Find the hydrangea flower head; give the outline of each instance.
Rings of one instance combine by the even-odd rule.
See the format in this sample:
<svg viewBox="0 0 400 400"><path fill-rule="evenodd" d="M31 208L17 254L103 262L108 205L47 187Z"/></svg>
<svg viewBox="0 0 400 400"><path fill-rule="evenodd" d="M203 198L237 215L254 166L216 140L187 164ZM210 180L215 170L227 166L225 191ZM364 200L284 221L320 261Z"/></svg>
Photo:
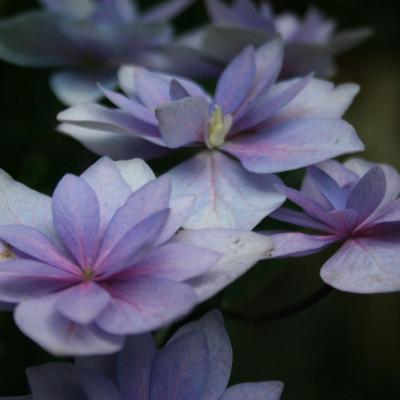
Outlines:
<svg viewBox="0 0 400 400"><path fill-rule="evenodd" d="M363 28L340 32L336 32L336 22L326 18L318 10L311 8L303 19L291 12L286 12L276 15L269 3L262 2L258 8L252 0L234 0L230 5L222 0L207 0L206 4L212 24L204 28L185 35L177 41L179 49L189 48L220 65L228 63L244 46L249 45L259 46L277 35L281 36L285 43L285 57L281 77L289 77L314 72L321 77L331 76L335 71L334 57L358 44L371 34L370 30Z"/></svg>
<svg viewBox="0 0 400 400"><path fill-rule="evenodd" d="M176 233L190 213L193 201L192 197L171 198L169 178L153 179L148 182L149 172L139 161L118 166L104 157L80 177L66 175L57 186L52 199L31 192L3 177L0 187L5 203L0 220L0 239L9 245L16 256L13 260L0 262L0 301L16 304L15 321L24 333L49 351L58 354L98 354L115 352L121 348L125 336L147 332L160 328L187 314L197 303L211 296L248 269L257 258L266 257L271 249L270 240L249 232L217 230L210 232L203 230ZM218 246L227 246L221 253L216 250Z"/></svg>
<svg viewBox="0 0 400 400"><path fill-rule="evenodd" d="M277 39L255 50L251 46L244 49L228 66L218 81L215 96L211 98L201 87L190 81L154 73L138 68L123 68L120 75L120 84L127 96L105 90L106 97L119 108L113 109L94 104L75 106L59 114L60 130L78 139L93 151L117 158L133 156L153 158L182 147L198 147L206 150L168 172L173 181L173 190L176 194L194 193L197 197L194 213L189 221L190 227L208 226L253 227L266 215L280 205L283 199L274 189L277 179L268 174L304 167L346 153L362 150L363 146L352 127L341 118L358 91L358 86L350 84L334 87L331 83L307 77L275 83L281 69L283 49L281 40ZM244 192L248 200L243 202Z"/></svg>
<svg viewBox="0 0 400 400"><path fill-rule="evenodd" d="M172 30L166 21L176 15L194 0L173 0L150 9L139 15L135 0L41 0L44 10L28 12L0 23L0 57L15 64L27 66L66 68L52 75L51 82L52 88L61 101L67 104L76 104L91 101L103 96L96 84L100 82L107 87L114 87L116 83L115 75L118 67L125 63L147 64L145 60L151 53L172 40Z"/></svg>
<svg viewBox="0 0 400 400"><path fill-rule="evenodd" d="M298 256L315 253L334 243L341 243L341 248L326 261L321 270L321 276L324 281L337 289L359 293L371 293L400 291L399 245L400 219L399 209L400 175L392 168L385 165L377 165L353 158L343 165L335 161L328 161L309 169L300 192L286 187L279 188L290 200L302 208L303 212L282 208L270 215L274 218L322 233L317 234L301 233L277 233L272 236L276 246L275 257L291 256Z"/></svg>
<svg viewBox="0 0 400 400"><path fill-rule="evenodd" d="M75 398L79 400L97 400L101 398L112 400L163 400L167 399L186 400L279 400L283 387L283 383L275 381L238 384L227 388L232 364L232 351L228 336L224 328L222 317L218 311L212 311L199 320L183 326L162 349L158 350L153 337L149 334L129 338L123 350L118 355L81 359L77 360L76 365L68 364L54 363L28 369L28 378L34 398L40 394L44 397L62 395L64 399Z"/></svg>

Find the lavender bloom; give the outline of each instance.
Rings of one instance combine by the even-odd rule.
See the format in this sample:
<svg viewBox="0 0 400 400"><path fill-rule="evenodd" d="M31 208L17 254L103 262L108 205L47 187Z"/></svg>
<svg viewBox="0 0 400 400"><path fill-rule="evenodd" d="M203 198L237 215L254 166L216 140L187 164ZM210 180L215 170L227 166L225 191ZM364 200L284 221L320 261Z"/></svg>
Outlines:
<svg viewBox="0 0 400 400"><path fill-rule="evenodd" d="M118 67L125 63L137 63L141 65L147 65L145 60L151 53L172 40L172 30L166 21L176 15L194 0L171 0L165 4L157 6L139 15L135 0L40 0L45 10L28 12L0 23L0 57L12 63L25 66L63 68L51 77L51 86L60 100L69 105L93 101L103 96L96 84L100 82L105 87L113 88L117 84L115 76Z"/></svg>
<svg viewBox="0 0 400 400"><path fill-rule="evenodd" d="M129 338L123 350L116 355L104 357L95 357L77 360L76 365L64 363L54 363L28 369L27 373L33 396L38 399L56 398L62 400L97 400L101 399L114 400L163 400L167 399L186 400L279 400L284 384L275 381L240 384L227 388L232 364L232 349L223 322L221 314L217 311L211 311L198 321L190 323L181 328L169 341L164 348L157 351L156 343L150 334Z"/></svg>
<svg viewBox="0 0 400 400"><path fill-rule="evenodd" d="M176 52L193 50L215 64L225 65L245 46L250 45L259 46L279 34L285 42L285 57L281 76L286 78L314 72L321 77L331 76L335 71L334 57L358 44L371 34L370 30L364 28L336 33L336 24L333 20L327 19L316 9L310 9L303 19L290 12L276 15L268 3L262 2L259 8L250 0L234 0L231 6L220 0L206 0L209 15L213 23L207 27L186 35L172 45Z"/></svg>
<svg viewBox="0 0 400 400"><path fill-rule="evenodd" d="M310 76L276 83L282 65L283 49L282 41L278 39L261 46L256 52L251 46L244 49L229 65L220 77L214 98L205 93L202 88L190 81L150 72L141 68L124 67L120 74L120 84L126 96L105 90L105 96L119 108L113 109L94 104L80 105L60 113L58 117L63 123L60 127L61 131L79 140L92 151L116 158L138 157L153 158L181 147L201 147L207 149L169 172L173 182L173 193L177 195L192 193L196 195L195 210L184 226L192 228L212 226L251 228L285 200L274 188L278 178L268 174L304 167L343 154L362 150L363 146L352 127L341 118L358 91L358 85L348 84L335 87L330 82L314 79Z"/></svg>
<svg viewBox="0 0 400 400"><path fill-rule="evenodd" d="M358 293L372 293L400 291L400 269L399 265L400 247L400 210L398 196L400 192L400 176L394 169L386 165L377 165L353 158L343 165L335 161L328 161L309 169L300 192L286 187L279 188L289 199L303 209L303 212L282 208L273 213L270 217L319 232L321 234L301 233L278 233L271 236L276 246L275 257L308 255L315 253L334 243L340 243L341 247L333 256L326 261L321 270L321 277L326 283L340 290Z"/></svg>
<svg viewBox="0 0 400 400"><path fill-rule="evenodd" d="M156 179L149 168L140 160L115 163L104 157L79 177L67 174L57 186L51 199L15 182L4 173L0 173L0 239L12 249L16 259L0 262L0 301L15 304L15 320L19 328L28 336L49 351L56 354L77 355L105 354L119 351L126 335L148 332L166 325L188 313L198 303L212 296L246 271L260 259L267 257L272 248L270 239L251 232L219 229L176 232L190 213L193 203L193 197L171 197L170 183L167 177Z"/></svg>

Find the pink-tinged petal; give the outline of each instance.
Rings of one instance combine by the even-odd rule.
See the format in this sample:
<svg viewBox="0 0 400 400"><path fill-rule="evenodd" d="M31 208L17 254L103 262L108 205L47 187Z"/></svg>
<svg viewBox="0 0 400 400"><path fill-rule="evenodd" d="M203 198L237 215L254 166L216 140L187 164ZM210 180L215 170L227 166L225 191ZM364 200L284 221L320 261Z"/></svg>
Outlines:
<svg viewBox="0 0 400 400"><path fill-rule="evenodd" d="M258 173L273 173L291 170L314 164L339 155L364 150L363 145L352 126L342 120L326 119L301 119L289 122L247 135L236 135L223 145L222 149L238 158L247 170Z"/></svg>
<svg viewBox="0 0 400 400"><path fill-rule="evenodd" d="M163 349L159 351L155 359L152 374L152 383L150 392L152 400L162 400L169 399L184 400L189 399L198 400L203 399L203 396L209 372L209 355L207 343L204 333L200 330L195 330L184 335L167 344Z"/></svg>
<svg viewBox="0 0 400 400"><path fill-rule="evenodd" d="M187 221L193 210L194 205L195 201L195 197L191 195L187 196L181 196L171 199L169 205L169 215L165 225L157 240L156 244L159 245L164 243L168 241L185 223Z"/></svg>
<svg viewBox="0 0 400 400"><path fill-rule="evenodd" d="M152 159L170 153L169 149L157 145L145 140L124 134L86 128L67 123L63 123L57 126L58 131L77 140L90 151L101 156L107 156L113 159L128 159L132 157L139 157L145 159Z"/></svg>
<svg viewBox="0 0 400 400"><path fill-rule="evenodd" d="M150 398L151 373L153 362L157 352L157 346L152 334L145 334L143 335L137 335L127 338L124 348L119 354L119 365L117 379L119 388L124 399L131 399L146 400Z"/></svg>
<svg viewBox="0 0 400 400"><path fill-rule="evenodd" d="M62 292L56 304L57 310L65 317L72 321L82 325L87 325L94 321L99 314L107 307L111 299L108 293L97 284L92 282L83 282Z"/></svg>
<svg viewBox="0 0 400 400"><path fill-rule="evenodd" d="M79 268L64 254L43 234L34 228L18 225L6 225L4 226L0 226L0 239L7 243L14 248L33 258L70 273L79 273Z"/></svg>
<svg viewBox="0 0 400 400"><path fill-rule="evenodd" d="M256 225L266 216L281 205L285 198L275 188L275 184L281 183L278 177L267 174L254 174L245 170L236 162L219 152L205 151L172 169L167 174L172 180L172 196L192 195L196 198L194 208L190 216L184 224L185 228L195 229L209 227L216 227L250 229Z"/></svg>
<svg viewBox="0 0 400 400"><path fill-rule="evenodd" d="M144 253L152 248L164 226L168 217L168 210L164 210L153 214L136 225L125 234L119 241L115 242L111 239L102 243L101 251L94 267L96 271L104 276L112 276L120 271L133 265L143 257ZM108 232L107 230L106 237Z"/></svg>
<svg viewBox="0 0 400 400"><path fill-rule="evenodd" d="M209 359L209 373L205 386L204 393L201 398L203 400L212 400L219 399L224 392L229 381L232 363L232 349L229 338L225 329L223 317L220 311L213 310L202 317L200 320L186 324L175 333L170 340L170 342L188 333L197 330L202 330L207 340Z"/></svg>
<svg viewBox="0 0 400 400"><path fill-rule="evenodd" d="M348 194L347 205L345 207L358 211L359 215L358 222L362 222L376 210L381 203L385 195L386 189L386 178L382 169L378 166L370 169L357 183Z"/></svg>
<svg viewBox="0 0 400 400"><path fill-rule="evenodd" d="M92 266L98 251L99 241L99 230L100 216L99 203L95 193L91 187L81 178L76 177L72 175L66 175L59 183L56 188L53 195L53 207L54 223L58 233L63 242L77 261L81 267Z"/></svg>
<svg viewBox="0 0 400 400"><path fill-rule="evenodd" d="M215 99L215 103L220 106L224 114L233 114L242 104L249 94L249 93L253 86L256 72L254 47L247 47L229 64L226 68L219 79L216 90Z"/></svg>
<svg viewBox="0 0 400 400"><path fill-rule="evenodd" d="M257 400L280 400L282 392L284 387L283 383L276 381L271 381L269 382L262 382L248 383L238 384L228 388L220 400L242 400L246 399Z"/></svg>
<svg viewBox="0 0 400 400"><path fill-rule="evenodd" d="M125 277L129 276L133 279L136 276L154 276L169 279L175 281L183 281L203 274L215 265L221 257L218 253L204 249L179 243L169 243L157 248L152 251L132 268L122 273L121 276Z"/></svg>
<svg viewBox="0 0 400 400"><path fill-rule="evenodd" d="M94 191L98 200L100 209L100 231L104 230L117 210L119 208L123 205L132 192L131 188L122 176L117 166L113 161L106 157L103 157L86 170L81 176Z"/></svg>
<svg viewBox="0 0 400 400"><path fill-rule="evenodd" d="M163 144L156 126L143 121L124 111L116 109L112 109L96 104L82 104L70 108L58 114L57 118L59 122L71 124L78 127L96 131L101 131L145 139L158 145L162 146Z"/></svg>
<svg viewBox="0 0 400 400"><path fill-rule="evenodd" d="M58 292L76 283L78 278L77 276L63 271L57 268L31 260L19 259L15 259L10 261L5 261L0 263L0 300L10 303L17 303L27 300Z"/></svg>
<svg viewBox="0 0 400 400"><path fill-rule="evenodd" d="M275 258L282 257L298 257L316 253L324 249L324 248L337 241L337 238L333 236L320 236L304 234L299 232L279 233L274 233L264 232L268 234L274 245L274 249L271 255Z"/></svg>
<svg viewBox="0 0 400 400"><path fill-rule="evenodd" d="M196 297L191 287L185 284L161 278L151 277L136 277L131 280L112 281L112 286L106 288L112 297L112 301L105 311L98 317L97 322L98 326L109 333L118 335L137 334L146 333L165 326L184 316L189 313L196 303Z"/></svg>
<svg viewBox="0 0 400 400"><path fill-rule="evenodd" d="M119 351L123 345L123 338L119 336L111 335L94 326L83 326L75 323L62 316L57 310L56 304L61 295L56 294L26 301L22 303L16 308L15 315L15 321L21 331L38 344L51 353L60 356L82 356L113 353Z"/></svg>
<svg viewBox="0 0 400 400"><path fill-rule="evenodd" d="M227 286L246 272L259 261L267 258L271 256L273 248L272 241L266 236L245 230L227 229L201 229L197 230L183 230L176 235L175 241L195 246L213 251L222 254L222 257L218 263L206 273L199 277L188 280L187 283L191 285L195 291L199 302L203 301L211 297Z"/></svg>
<svg viewBox="0 0 400 400"><path fill-rule="evenodd" d="M347 209L343 210L334 210L327 213L324 218L327 224L328 224L334 228L333 232L340 236L341 234L345 237L349 236L357 226L360 219L358 211L351 209Z"/></svg>
<svg viewBox="0 0 400 400"><path fill-rule="evenodd" d="M163 22L176 16L193 3L196 0L170 0L170 1L154 6L146 11L145 13L141 15L140 19L144 21L151 22Z"/></svg>
<svg viewBox="0 0 400 400"><path fill-rule="evenodd" d="M57 244L58 242L58 237L54 228L51 207L51 198L33 190L22 184L13 180L5 171L0 170L0 225L23 225L35 228L44 234Z"/></svg>
<svg viewBox="0 0 400 400"><path fill-rule="evenodd" d="M321 270L321 276L324 281L330 285L340 290L357 293L380 293L400 291L400 273L399 264L400 250L398 236L389 237L371 238L360 238L346 241L343 245L323 266Z"/></svg>
<svg viewBox="0 0 400 400"><path fill-rule="evenodd" d="M336 87L330 82L313 78L302 91L288 104L283 108L279 114L274 117L274 123L281 123L289 120L307 117L335 119L341 117L351 104L359 90L359 86L354 84L344 84ZM298 80L298 78L278 83L271 88L271 96L281 92Z"/></svg>
<svg viewBox="0 0 400 400"><path fill-rule="evenodd" d="M159 129L162 137L167 146L171 148L178 148L182 146L204 141L207 125L209 118L209 106L206 99L201 97L187 97L161 106L156 109L156 115L159 121Z"/></svg>

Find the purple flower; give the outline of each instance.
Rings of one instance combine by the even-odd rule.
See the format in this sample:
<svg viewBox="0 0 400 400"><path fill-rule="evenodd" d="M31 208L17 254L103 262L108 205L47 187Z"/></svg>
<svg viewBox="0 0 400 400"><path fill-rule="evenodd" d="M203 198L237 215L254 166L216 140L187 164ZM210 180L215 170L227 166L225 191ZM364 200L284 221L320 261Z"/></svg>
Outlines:
<svg viewBox="0 0 400 400"><path fill-rule="evenodd" d="M164 348L157 350L156 343L150 334L129 338L123 350L119 353L112 356L78 359L75 365L64 363L53 363L27 369L27 373L33 396L41 399L53 398L69 400L73 398L77 400L163 400L167 399L182 400L279 400L284 384L276 381L238 384L226 389L229 380L232 362L232 349L223 322L221 314L217 311L212 311L199 320L183 326L169 341Z"/></svg>
<svg viewBox="0 0 400 400"><path fill-rule="evenodd" d="M173 0L150 9L140 15L134 0L40 0L45 10L28 12L4 21L0 23L0 57L12 63L25 66L63 68L51 77L51 86L60 100L69 105L93 101L103 96L96 84L100 82L106 87L113 88L116 84L115 74L119 66L125 63L136 63L147 66L146 58L151 56L153 52L172 40L172 30L167 21L189 5L194 0Z"/></svg>
<svg viewBox="0 0 400 400"><path fill-rule="evenodd" d="M0 262L0 301L15 304L15 322L25 334L52 353L74 355L104 354L118 351L122 347L124 336L147 332L164 326L185 315L198 303L212 296L242 274L260 259L268 256L272 248L270 239L251 232L215 229L177 232L190 213L193 203L193 197L171 197L170 181L167 177L155 179L150 169L140 160L115 163L104 157L80 176L66 175L57 186L51 199L16 183L4 173L0 174L0 240L9 245L16 259Z"/></svg>
<svg viewBox="0 0 400 400"><path fill-rule="evenodd" d="M371 34L371 30L363 28L336 33L336 22L325 18L317 9L310 9L303 19L288 11L277 16L268 3L262 2L259 8L250 0L234 0L231 6L220 0L206 0L209 15L213 23L207 27L185 35L172 45L171 57L179 51L186 52L190 49L194 52L217 65L225 65L245 46L250 45L259 46L279 34L285 42L285 57L281 76L288 77L314 72L319 76L324 77L332 75L335 71L334 57L360 43ZM204 74L208 73L205 69Z"/></svg>
<svg viewBox="0 0 400 400"><path fill-rule="evenodd" d="M196 194L195 210L184 226L193 228L209 226L252 228L264 217L279 206L284 199L274 188L277 178L268 174L304 167L343 154L361 150L363 146L352 127L341 118L358 91L358 85L348 84L335 87L330 82L314 79L310 76L276 83L281 68L283 51L282 42L277 39L255 50L251 46L244 49L229 65L220 77L214 98L205 93L202 88L190 81L150 72L141 68L125 67L120 72L120 84L127 96L104 90L106 97L119 108L113 109L94 104L89 104L73 107L59 114L60 130L77 139L94 152L117 158L128 158L134 156L153 158L182 147L199 147L207 149L170 171L174 194Z"/></svg>
<svg viewBox="0 0 400 400"><path fill-rule="evenodd" d="M321 277L326 283L340 290L359 293L391 292L400 290L400 209L398 196L400 192L400 176L394 169L386 165L377 165L353 158L343 165L335 161L328 161L314 167L310 167L300 192L283 186L280 189L289 199L303 209L303 212L282 208L273 213L270 217L322 233L278 233L271 236L276 246L275 257L306 255L315 253L334 243L340 243L340 249L326 261L321 270Z"/></svg>

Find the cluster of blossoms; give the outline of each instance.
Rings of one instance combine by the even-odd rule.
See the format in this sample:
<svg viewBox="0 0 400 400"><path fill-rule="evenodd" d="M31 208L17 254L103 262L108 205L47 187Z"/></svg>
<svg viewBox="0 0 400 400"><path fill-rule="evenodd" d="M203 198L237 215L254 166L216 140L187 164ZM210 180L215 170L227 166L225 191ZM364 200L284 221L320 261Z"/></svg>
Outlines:
<svg viewBox="0 0 400 400"><path fill-rule="evenodd" d="M191 4L191 0L174 0L140 13L132 0L41 0L44 9L0 22L0 58L21 65L63 68L51 77L52 89L70 107L58 114L58 130L74 138L102 158L79 176L67 174L58 183L51 198L30 189L0 170L0 308L13 311L16 324L23 333L52 354L78 357L76 363L48 364L27 370L33 398L142 400L278 400L283 388L279 381L242 384L227 388L233 354L218 310L180 328L159 351L150 332L169 326L188 315L196 306L220 292L259 261L273 257L306 256L337 242L342 246L321 268L321 279L336 289L361 293L400 291L399 245L400 229L400 176L392 167L351 159L342 164L332 158L365 149L354 128L342 118L360 88L354 84L335 85L323 79L334 71L334 56L368 36L367 29L335 34L335 24L312 9L303 20L289 13L276 16L266 3L257 8L250 0L235 0L230 6L219 0L206 1L212 23L175 39L167 21ZM157 178L144 161L171 154L181 148L192 148L194 155ZM266 216L304 228L307 232L252 232ZM277 174L308 167L300 192L286 186ZM220 73L213 96L189 78L198 75L213 77ZM304 211L281 207L287 198ZM100 104L104 96L113 107Z"/></svg>

